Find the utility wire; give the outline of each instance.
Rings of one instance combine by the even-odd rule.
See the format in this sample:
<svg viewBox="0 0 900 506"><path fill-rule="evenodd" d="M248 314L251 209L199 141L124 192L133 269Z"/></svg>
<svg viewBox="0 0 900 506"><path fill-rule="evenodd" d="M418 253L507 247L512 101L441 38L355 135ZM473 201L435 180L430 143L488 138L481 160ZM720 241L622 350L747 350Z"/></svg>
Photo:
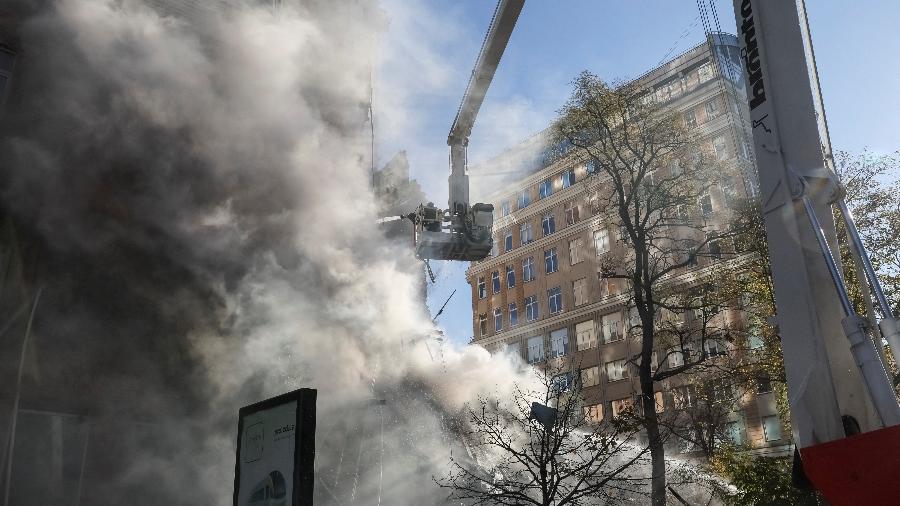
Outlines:
<svg viewBox="0 0 900 506"><path fill-rule="evenodd" d="M446 300L437 313L433 318L433 322L442 314L445 308L457 290L455 288L452 293L450 295Z"/></svg>

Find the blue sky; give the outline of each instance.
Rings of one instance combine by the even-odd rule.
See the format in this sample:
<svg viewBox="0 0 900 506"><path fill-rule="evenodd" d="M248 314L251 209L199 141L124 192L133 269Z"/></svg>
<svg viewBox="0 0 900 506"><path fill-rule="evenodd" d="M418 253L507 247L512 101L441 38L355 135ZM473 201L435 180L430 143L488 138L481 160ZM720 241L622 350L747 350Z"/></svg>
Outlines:
<svg viewBox="0 0 900 506"><path fill-rule="evenodd" d="M625 1L621 0L527 1L470 137L469 164L481 163L548 125L570 92L569 81L585 68L607 79L632 79L705 39L697 2L684 0ZM376 133L378 158L384 162L400 149L407 150L412 174L435 202L446 203L447 150L446 137L495 6L494 0L385 0L383 4L388 24L381 43L381 59L375 78ZM807 8L834 149L858 151L866 147L878 153L900 150L900 77L894 52L900 45L900 3L869 0L850 2L822 0L808 2ZM429 305L435 312L455 288L457 292L438 321L451 340L464 343L472 336L471 291L464 278L466 263L436 262L433 267L439 280L429 287ZM723 32L736 32L731 2L713 0Z"/></svg>

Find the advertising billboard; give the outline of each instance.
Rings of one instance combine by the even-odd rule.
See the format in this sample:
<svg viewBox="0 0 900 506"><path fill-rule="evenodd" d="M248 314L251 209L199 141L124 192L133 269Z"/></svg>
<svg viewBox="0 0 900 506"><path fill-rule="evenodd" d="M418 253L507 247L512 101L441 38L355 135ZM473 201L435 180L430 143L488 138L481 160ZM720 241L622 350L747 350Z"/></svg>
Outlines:
<svg viewBox="0 0 900 506"><path fill-rule="evenodd" d="M300 389L239 409L237 449L233 502L234 506L309 506L313 504L313 484L316 389Z"/></svg>

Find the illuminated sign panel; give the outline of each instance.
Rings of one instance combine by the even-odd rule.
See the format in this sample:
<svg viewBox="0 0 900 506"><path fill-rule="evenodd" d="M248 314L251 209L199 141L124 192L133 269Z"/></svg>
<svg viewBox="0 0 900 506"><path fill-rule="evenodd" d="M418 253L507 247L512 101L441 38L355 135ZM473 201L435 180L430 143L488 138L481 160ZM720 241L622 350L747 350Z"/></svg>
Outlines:
<svg viewBox="0 0 900 506"><path fill-rule="evenodd" d="M237 455L235 470L234 506L302 506L313 505L313 484L316 390L301 389L242 408L239 412Z"/></svg>

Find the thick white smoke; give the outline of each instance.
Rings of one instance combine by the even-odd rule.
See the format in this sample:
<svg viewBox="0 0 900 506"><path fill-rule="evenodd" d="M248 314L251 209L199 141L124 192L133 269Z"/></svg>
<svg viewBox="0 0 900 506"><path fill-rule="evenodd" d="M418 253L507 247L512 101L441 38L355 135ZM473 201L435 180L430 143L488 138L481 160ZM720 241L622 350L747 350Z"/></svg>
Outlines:
<svg viewBox="0 0 900 506"><path fill-rule="evenodd" d="M38 387L45 399L74 396L86 411L115 419L137 416L163 427L164 439L126 450L128 464L95 504L112 504L124 497L110 490L153 490L153 497L130 495L130 504L230 504L237 407L302 386L319 389L318 496L324 504L352 493L383 497L382 504L433 504L439 495L430 478L444 471L454 439L451 420L467 402L482 394L507 394L514 381L527 381L508 360L475 348L437 350L419 293L419 274L407 244L386 241L373 226L376 204L371 193L365 119L374 44L385 17L372 2L288 1L274 12L269 2L227 5L194 16L176 15L137 0L58 0L45 3L23 25L18 87L3 123L1 190L5 209L39 246L48 294L40 312L37 333L69 344L67 355L56 358L60 371L71 369L92 378L76 392L67 390L64 373ZM369 466L360 473L331 473L344 452ZM386 399L383 411L370 408L372 399Z"/></svg>

